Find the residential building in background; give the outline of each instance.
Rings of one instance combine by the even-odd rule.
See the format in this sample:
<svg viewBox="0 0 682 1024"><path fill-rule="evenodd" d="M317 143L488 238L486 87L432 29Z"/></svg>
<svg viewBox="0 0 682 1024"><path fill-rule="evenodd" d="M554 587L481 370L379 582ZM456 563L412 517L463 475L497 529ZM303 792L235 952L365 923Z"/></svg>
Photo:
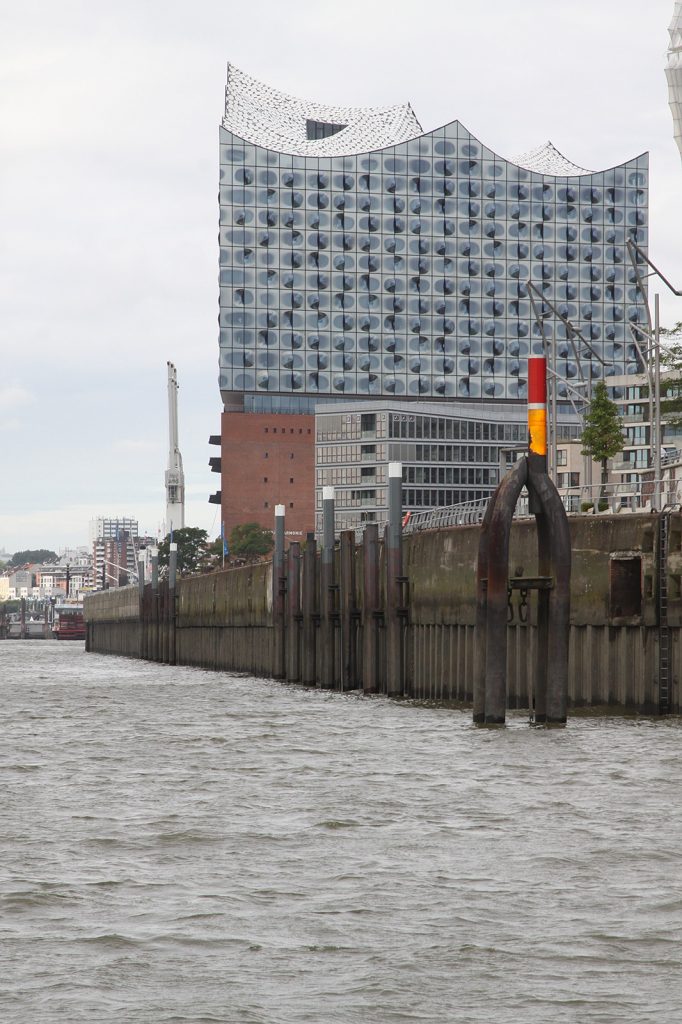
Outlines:
<svg viewBox="0 0 682 1024"><path fill-rule="evenodd" d="M95 585L98 590L127 584L132 578L136 578L137 568L137 553L140 545L138 521L131 517L108 517L100 516L91 521L90 532Z"/></svg>
<svg viewBox="0 0 682 1024"><path fill-rule="evenodd" d="M31 596L34 583L34 575L30 568L20 568L9 575L9 598L27 598Z"/></svg>
<svg viewBox="0 0 682 1024"><path fill-rule="evenodd" d="M38 565L33 567L34 578L33 597L38 599L56 597L74 600L82 599L83 594L94 589L95 585L94 573L91 560L85 561L80 557L75 563L61 561L56 565Z"/></svg>
<svg viewBox="0 0 682 1024"><path fill-rule="evenodd" d="M647 249L648 161L646 153L605 171L589 172L564 157L549 143L510 161L490 150L457 121L425 133L408 105L377 109L330 107L284 95L228 65L225 115L220 131L220 387L223 404L220 457L210 461L221 472L221 486L211 500L220 501L225 524L251 519L271 527L274 503L290 505L301 533L314 526L313 492L304 488L305 474L265 471L265 460L291 461L292 450L284 442L292 437L309 438L311 471L316 407L361 402L464 403L479 407L480 422L494 409L496 423L511 422L527 396L527 355L541 352L542 341L530 301L529 285L534 285L546 337L556 350L560 414L567 410L571 387L586 379L632 374L643 368L630 329L645 321L644 302L625 246L628 238ZM585 342L574 348L550 304L580 330ZM425 486L421 491L436 494L449 488ZM303 453L296 450L293 461L303 466Z"/></svg>

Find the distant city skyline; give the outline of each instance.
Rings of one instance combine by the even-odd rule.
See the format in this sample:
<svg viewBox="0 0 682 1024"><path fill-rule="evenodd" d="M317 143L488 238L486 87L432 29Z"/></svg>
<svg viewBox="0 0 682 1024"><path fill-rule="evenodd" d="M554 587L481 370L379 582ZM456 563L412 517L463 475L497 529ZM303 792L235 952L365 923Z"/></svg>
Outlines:
<svg viewBox="0 0 682 1024"><path fill-rule="evenodd" d="M293 1L285 7L270 0L248 9L208 0L196 9L125 0L109 11L75 0L57 5L29 0L5 14L1 41L7 100L2 112L3 221L0 413L0 472L3 482L0 545L9 550L86 543L89 520L99 513L134 515L142 532L156 534L164 519L167 439L166 360L178 367L180 439L186 482L186 523L219 535L219 516L207 499L217 482L210 472L208 439L219 421L217 294L218 210L215 185L225 69L228 60L286 92L331 104L364 106L410 102L425 131L457 118L504 157L526 151L549 138L559 150L587 167L610 167L646 149L651 152L650 255L675 284L682 284L682 261L678 246L682 183L664 72L674 3L655 0L643 10L631 0L606 0L597 7L580 0L565 9L530 0L520 9L501 0L465 10L441 1L425 5L418 19L407 3L346 4L342 10ZM662 321L670 326L682 317L682 305L661 290Z"/></svg>

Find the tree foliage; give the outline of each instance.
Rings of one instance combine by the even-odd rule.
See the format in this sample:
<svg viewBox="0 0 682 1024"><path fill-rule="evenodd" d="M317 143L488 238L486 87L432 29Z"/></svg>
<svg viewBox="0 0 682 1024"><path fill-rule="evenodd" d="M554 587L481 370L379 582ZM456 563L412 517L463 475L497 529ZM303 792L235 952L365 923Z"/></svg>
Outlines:
<svg viewBox="0 0 682 1024"><path fill-rule="evenodd" d="M621 420L616 405L609 399L605 382L601 379L596 386L588 412L585 418L585 426L582 436L582 454L601 462L601 473L602 495L608 476L607 461L623 450L624 440Z"/></svg>
<svg viewBox="0 0 682 1024"><path fill-rule="evenodd" d="M231 555L244 558L254 558L266 555L273 549L274 541L272 531L262 528L256 521L236 525L231 532L229 546Z"/></svg>
<svg viewBox="0 0 682 1024"><path fill-rule="evenodd" d="M661 328L660 334L662 341L660 351L661 367L672 375L661 381L661 413L665 423L677 427L682 426L682 343L678 341L666 344L665 337L679 337L682 333L682 320L671 329Z"/></svg>
<svg viewBox="0 0 682 1024"><path fill-rule="evenodd" d="M42 563L50 563L58 561L58 555L54 552L48 549L28 549L21 551L15 552L7 564L10 567L18 566L29 563L35 564Z"/></svg>
<svg viewBox="0 0 682 1024"><path fill-rule="evenodd" d="M177 544L177 568L179 573L189 574L201 571L207 558L209 546L208 535L206 531L200 528L187 527L173 531L173 542ZM159 566L164 567L168 566L171 539L170 534L158 545L159 551Z"/></svg>

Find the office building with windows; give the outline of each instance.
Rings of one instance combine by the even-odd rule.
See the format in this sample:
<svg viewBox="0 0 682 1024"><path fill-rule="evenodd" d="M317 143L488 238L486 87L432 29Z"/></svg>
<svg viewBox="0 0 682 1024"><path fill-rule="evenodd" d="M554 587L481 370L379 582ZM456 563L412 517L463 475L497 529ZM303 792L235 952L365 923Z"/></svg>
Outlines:
<svg viewBox="0 0 682 1024"><path fill-rule="evenodd" d="M388 463L401 462L403 467L403 499L405 511L415 512L487 498L495 488L501 475L527 447L527 410L524 403L511 403L502 410L490 402L430 402L400 403L372 400L319 406L316 415L316 533L322 533L322 487L334 485L338 529L356 529L368 522L384 522L388 515ZM558 424L557 441L568 441L577 437L581 429L576 416L567 416Z"/></svg>
<svg viewBox="0 0 682 1024"><path fill-rule="evenodd" d="M229 65L224 119L220 131L220 387L224 410L221 426L220 499L227 529L247 516L270 526L274 503L284 503L300 531L313 528L313 492L304 493L304 481L313 481L313 414L319 405L366 402L465 403L477 421L513 422L526 396L526 357L542 351L542 332L555 357L559 402L567 402L580 379L636 373L642 366L631 332L644 320L644 300L626 249L628 238L647 246L648 162L646 153L603 171L591 172L567 160L549 143L510 161L491 150L457 121L425 133L408 105L377 109L341 108L305 102L270 88ZM295 462L297 471L280 475L276 488L263 464ZM450 485L428 487L429 492L458 492L453 476ZM578 340L569 338L562 316L580 330ZM528 292L532 293L544 325L539 329ZM294 450L290 440L310 437L309 446Z"/></svg>

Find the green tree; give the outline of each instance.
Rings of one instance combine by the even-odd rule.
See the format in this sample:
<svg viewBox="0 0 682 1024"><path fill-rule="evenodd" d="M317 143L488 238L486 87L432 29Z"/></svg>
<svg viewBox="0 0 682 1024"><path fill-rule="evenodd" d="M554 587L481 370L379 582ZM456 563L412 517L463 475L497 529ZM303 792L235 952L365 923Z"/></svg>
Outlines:
<svg viewBox="0 0 682 1024"><path fill-rule="evenodd" d="M54 552L48 549L28 549L19 552L15 552L7 564L11 567L31 563L35 564L40 563L58 562L58 555Z"/></svg>
<svg viewBox="0 0 682 1024"><path fill-rule="evenodd" d="M219 537L212 542L208 541L205 550L200 566L202 571L213 571L222 567L223 561L223 546L222 539Z"/></svg>
<svg viewBox="0 0 682 1024"><path fill-rule="evenodd" d="M661 381L661 412L664 423L676 427L682 426L682 344L679 340L666 344L665 338L675 337L679 338L682 334L682 322L678 322L673 328L668 329L664 328L660 329L661 342L660 355L662 369L672 374L666 379Z"/></svg>
<svg viewBox="0 0 682 1024"><path fill-rule="evenodd" d="M601 379L596 386L588 412L585 418L585 425L582 435L582 454L601 462L601 478L600 499L605 496L605 488L608 477L607 461L623 449L624 440L622 430L622 422L615 404L609 399L606 384Z"/></svg>
<svg viewBox="0 0 682 1024"><path fill-rule="evenodd" d="M241 558L254 559L268 554L274 546L274 540L272 532L263 528L256 521L236 525L231 532L229 542L230 554Z"/></svg>
<svg viewBox="0 0 682 1024"><path fill-rule="evenodd" d="M173 531L173 542L177 544L177 567L179 573L189 574L199 572L203 566L209 545L207 532L199 528L186 527ZM158 545L159 551L159 567L168 567L170 548L170 534Z"/></svg>

